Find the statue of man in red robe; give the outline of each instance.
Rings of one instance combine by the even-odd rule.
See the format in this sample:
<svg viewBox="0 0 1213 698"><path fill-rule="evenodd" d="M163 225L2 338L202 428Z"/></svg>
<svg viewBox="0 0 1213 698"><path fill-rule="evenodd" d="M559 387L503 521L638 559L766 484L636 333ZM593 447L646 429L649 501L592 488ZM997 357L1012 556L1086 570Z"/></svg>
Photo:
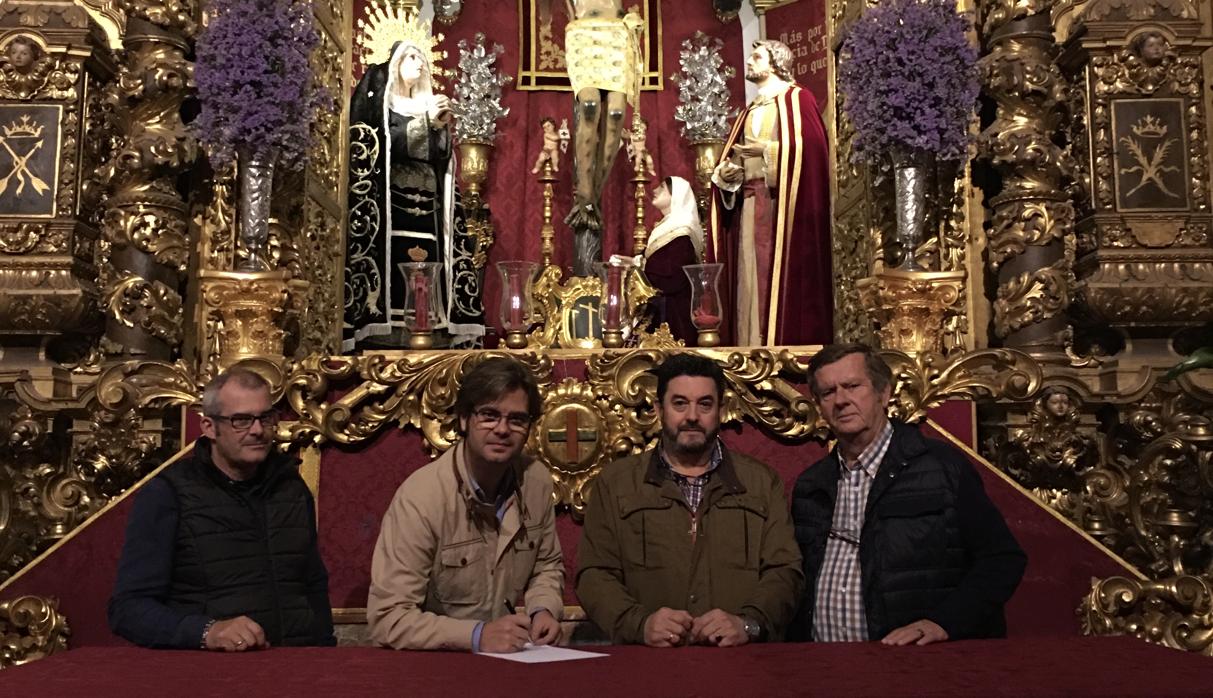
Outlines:
<svg viewBox="0 0 1213 698"><path fill-rule="evenodd" d="M830 344L833 332L833 284L831 266L828 151L824 126L812 93L793 82L793 53L782 42L757 41L747 61L745 77L757 86L759 94L736 121L713 174L708 258L725 264L727 299L725 339L739 346Z"/></svg>

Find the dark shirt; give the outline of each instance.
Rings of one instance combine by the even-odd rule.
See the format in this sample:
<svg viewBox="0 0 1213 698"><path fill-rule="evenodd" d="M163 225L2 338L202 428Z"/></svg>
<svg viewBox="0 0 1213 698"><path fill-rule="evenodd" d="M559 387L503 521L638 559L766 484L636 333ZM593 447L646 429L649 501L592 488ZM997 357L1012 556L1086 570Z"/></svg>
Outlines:
<svg viewBox="0 0 1213 698"><path fill-rule="evenodd" d="M141 646L191 649L200 647L203 629L213 619L203 615L186 613L170 607L165 602L172 583L173 559L179 515L178 501L171 485L158 477L146 483L136 495L128 520L125 542L108 611L110 624L115 633ZM327 575L317 547L312 546L308 568L308 602L319 617L328 618L331 614L327 592ZM256 496L255 480L233 484L248 496ZM336 640L331 635L317 639L317 644L334 645Z"/></svg>

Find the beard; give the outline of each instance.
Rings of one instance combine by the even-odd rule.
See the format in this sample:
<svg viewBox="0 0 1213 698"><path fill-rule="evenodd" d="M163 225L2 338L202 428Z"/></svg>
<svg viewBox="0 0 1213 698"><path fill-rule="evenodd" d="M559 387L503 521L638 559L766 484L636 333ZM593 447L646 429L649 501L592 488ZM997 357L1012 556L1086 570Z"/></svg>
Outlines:
<svg viewBox="0 0 1213 698"><path fill-rule="evenodd" d="M746 81L757 82L767 79L772 75L772 71L768 70L759 70L747 69L744 76Z"/></svg>
<svg viewBox="0 0 1213 698"><path fill-rule="evenodd" d="M663 427L663 441L666 447L671 453L688 456L699 456L712 447L719 433L719 426L711 430L706 430L700 425L677 428ZM685 434L691 438L687 441L679 437ZM702 440L694 437L702 435Z"/></svg>

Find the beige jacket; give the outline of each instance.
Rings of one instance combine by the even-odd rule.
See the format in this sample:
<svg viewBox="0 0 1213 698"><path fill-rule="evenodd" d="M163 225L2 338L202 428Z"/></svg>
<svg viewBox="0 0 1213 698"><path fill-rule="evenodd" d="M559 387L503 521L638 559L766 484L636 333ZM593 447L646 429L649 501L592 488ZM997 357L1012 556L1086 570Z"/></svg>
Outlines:
<svg viewBox="0 0 1213 698"><path fill-rule="evenodd" d="M474 515L476 501L467 472L463 443L458 443L436 460L408 477L397 491L383 521L373 556L367 614L371 637L378 644L398 649L471 649L473 632L477 624L507 614L505 600L531 612L547 608L558 620L561 616L564 573L561 550L555 528L552 479L543 465L533 461L518 468L519 494L512 495L499 529L491 506L481 505L485 515Z"/></svg>

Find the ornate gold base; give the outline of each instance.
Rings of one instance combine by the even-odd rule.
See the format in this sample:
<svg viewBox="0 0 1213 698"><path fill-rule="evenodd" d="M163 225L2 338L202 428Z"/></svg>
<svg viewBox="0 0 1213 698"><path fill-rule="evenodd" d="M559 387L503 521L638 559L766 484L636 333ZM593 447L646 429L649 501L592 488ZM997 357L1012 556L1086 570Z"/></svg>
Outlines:
<svg viewBox="0 0 1213 698"><path fill-rule="evenodd" d="M604 329L603 333L602 344L603 348L619 348L623 346L623 335L621 330L616 330Z"/></svg>
<svg viewBox="0 0 1213 698"><path fill-rule="evenodd" d="M698 347L715 347L720 345L721 339L718 329L702 329L698 331Z"/></svg>
<svg viewBox="0 0 1213 698"><path fill-rule="evenodd" d="M925 272L885 270L872 277L859 280L856 285L862 305L878 323L882 348L910 353L941 351L940 342L947 317L958 313L957 305L965 285L966 272Z"/></svg>
<svg viewBox="0 0 1213 698"><path fill-rule="evenodd" d="M292 279L291 271L283 270L264 272L236 272L204 270L199 274L205 322L213 323L211 330L217 336L218 360L220 368L254 357L281 359L284 353L286 334L284 329L290 317L302 315L308 283ZM203 336L212 337L208 331Z"/></svg>
<svg viewBox="0 0 1213 698"><path fill-rule="evenodd" d="M434 345L434 341L432 332L413 331L410 335L408 342L408 348L416 350L432 349Z"/></svg>
<svg viewBox="0 0 1213 698"><path fill-rule="evenodd" d="M528 345L528 341L525 332L521 331L508 331L506 334L505 344L508 349L525 349Z"/></svg>

